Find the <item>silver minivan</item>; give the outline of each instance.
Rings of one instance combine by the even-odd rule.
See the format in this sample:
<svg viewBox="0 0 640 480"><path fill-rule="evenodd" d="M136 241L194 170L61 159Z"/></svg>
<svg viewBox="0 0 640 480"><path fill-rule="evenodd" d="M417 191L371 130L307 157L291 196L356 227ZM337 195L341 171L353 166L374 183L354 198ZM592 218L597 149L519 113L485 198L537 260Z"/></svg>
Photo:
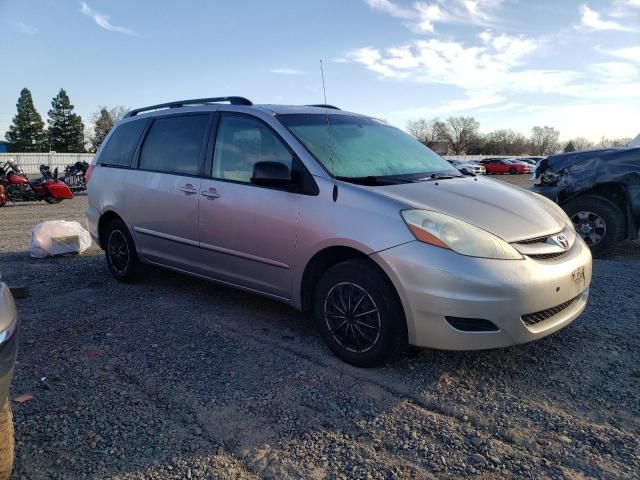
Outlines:
<svg viewBox="0 0 640 480"><path fill-rule="evenodd" d="M89 204L86 214L89 231L105 252L108 268L119 281L130 281L138 275L142 263L156 265L278 299L309 314L331 351L347 362L359 366L380 365L407 344L444 349L486 349L528 342L548 335L570 324L586 307L592 270L590 252L561 208L541 196L496 180L461 173L440 157L402 131L378 119L347 112L328 105L302 106L256 105L240 96L174 102L133 110L109 133L87 173Z"/></svg>

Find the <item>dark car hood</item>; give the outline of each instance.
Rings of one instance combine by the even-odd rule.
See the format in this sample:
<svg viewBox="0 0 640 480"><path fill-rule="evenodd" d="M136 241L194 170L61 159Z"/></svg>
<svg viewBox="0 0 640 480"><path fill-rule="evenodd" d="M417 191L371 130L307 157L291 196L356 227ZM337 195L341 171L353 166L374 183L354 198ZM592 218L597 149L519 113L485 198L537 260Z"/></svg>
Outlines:
<svg viewBox="0 0 640 480"><path fill-rule="evenodd" d="M602 159L606 160L621 157L633 156L634 154L640 156L640 147L632 148L619 147L617 148L612 148L563 153L549 156L546 160L547 167L556 172L557 172L577 162L582 162L586 160Z"/></svg>

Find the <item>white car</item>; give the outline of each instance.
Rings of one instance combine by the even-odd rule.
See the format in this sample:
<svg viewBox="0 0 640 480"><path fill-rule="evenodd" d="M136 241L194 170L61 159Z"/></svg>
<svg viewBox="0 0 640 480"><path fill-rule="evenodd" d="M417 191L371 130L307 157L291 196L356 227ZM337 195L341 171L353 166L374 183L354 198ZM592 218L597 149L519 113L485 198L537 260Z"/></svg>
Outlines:
<svg viewBox="0 0 640 480"><path fill-rule="evenodd" d="M485 167L477 163L473 162L457 160L449 160L449 163L453 165L457 169L463 173L472 173L476 175L486 175L486 171Z"/></svg>

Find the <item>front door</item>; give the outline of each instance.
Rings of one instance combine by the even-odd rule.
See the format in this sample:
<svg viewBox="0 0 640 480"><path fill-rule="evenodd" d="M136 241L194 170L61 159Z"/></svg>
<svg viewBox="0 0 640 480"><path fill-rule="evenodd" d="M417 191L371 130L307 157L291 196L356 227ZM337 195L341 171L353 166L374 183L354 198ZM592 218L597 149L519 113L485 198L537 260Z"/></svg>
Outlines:
<svg viewBox="0 0 640 480"><path fill-rule="evenodd" d="M262 121L252 116L230 113L222 113L217 131L210 178L203 178L199 198L199 227L200 245L204 259L203 268L207 268L207 275L220 280L287 299L291 297L292 270L296 239L300 194L281 189L260 187L250 183L254 164L259 161L281 162L291 169L294 156L275 132Z"/></svg>

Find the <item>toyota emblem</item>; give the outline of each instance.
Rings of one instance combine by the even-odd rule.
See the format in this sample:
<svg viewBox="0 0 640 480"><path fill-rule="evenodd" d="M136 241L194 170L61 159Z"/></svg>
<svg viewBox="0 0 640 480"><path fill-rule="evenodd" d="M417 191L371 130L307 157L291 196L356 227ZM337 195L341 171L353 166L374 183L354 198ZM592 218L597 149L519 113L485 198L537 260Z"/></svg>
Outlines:
<svg viewBox="0 0 640 480"><path fill-rule="evenodd" d="M565 249L568 249L569 247L569 242L565 235L561 233L556 236L556 241L559 245Z"/></svg>

